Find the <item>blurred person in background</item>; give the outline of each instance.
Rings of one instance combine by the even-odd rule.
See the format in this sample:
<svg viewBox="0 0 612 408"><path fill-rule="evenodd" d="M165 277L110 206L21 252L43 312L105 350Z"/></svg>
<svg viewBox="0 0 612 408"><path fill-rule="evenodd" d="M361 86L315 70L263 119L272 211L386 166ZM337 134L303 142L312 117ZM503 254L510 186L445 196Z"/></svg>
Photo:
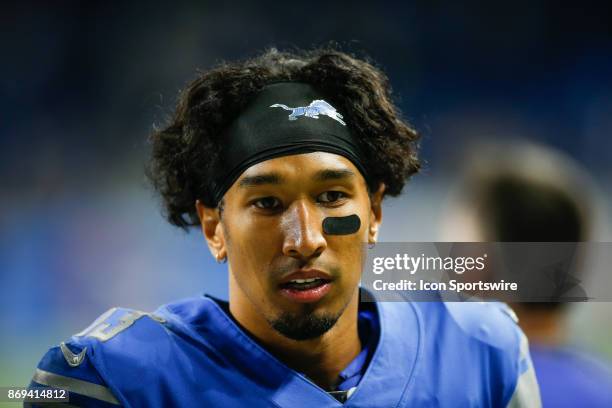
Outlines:
<svg viewBox="0 0 612 408"><path fill-rule="evenodd" d="M540 407L539 394L523 333L502 304L448 305L442 302L359 302L363 293L359 288L364 244L375 243L382 218L382 197L399 195L409 177L419 169L415 143L419 135L403 120L391 99L388 77L370 63L336 50L320 49L305 52L283 53L273 50L246 61L227 63L198 75L181 94L170 123L154 132L151 177L162 197L168 222L179 227L201 229L213 257L229 266L229 302L204 295L171 303L151 314L114 307L83 331L48 351L36 369L31 385L69 389L71 405L104 406L351 407L428 407L433 406ZM477 329L483 320L495 329L484 334Z"/></svg>
<svg viewBox="0 0 612 408"><path fill-rule="evenodd" d="M485 143L474 146L462 159L464 165L456 193L449 203L446 219L443 223L445 240L480 242L582 242L591 240L595 208L594 186L588 174L575 162L561 153L550 148L521 141L508 141L500 143ZM594 356L567 345L565 322L571 304L560 302L532 302L528 303L511 303L521 327L527 336L544 407L612 407L612 370L609 364ZM578 252L579 271L583 273L584 261Z"/></svg>

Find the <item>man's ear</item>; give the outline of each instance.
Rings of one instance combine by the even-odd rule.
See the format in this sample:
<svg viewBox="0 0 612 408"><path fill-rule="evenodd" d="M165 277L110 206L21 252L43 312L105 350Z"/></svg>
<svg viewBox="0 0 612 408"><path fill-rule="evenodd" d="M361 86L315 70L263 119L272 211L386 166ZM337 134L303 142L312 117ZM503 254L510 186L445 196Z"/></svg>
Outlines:
<svg viewBox="0 0 612 408"><path fill-rule="evenodd" d="M378 234L379 227L382 221L382 202L384 195L385 189L386 187L384 183L380 183L377 191L371 194L370 201L371 202L368 236L368 243L372 244L376 242Z"/></svg>
<svg viewBox="0 0 612 408"><path fill-rule="evenodd" d="M207 207L198 199L196 202L196 208L199 219L200 219L202 231L212 255L219 262L226 258L227 255L225 237L224 236L219 209Z"/></svg>

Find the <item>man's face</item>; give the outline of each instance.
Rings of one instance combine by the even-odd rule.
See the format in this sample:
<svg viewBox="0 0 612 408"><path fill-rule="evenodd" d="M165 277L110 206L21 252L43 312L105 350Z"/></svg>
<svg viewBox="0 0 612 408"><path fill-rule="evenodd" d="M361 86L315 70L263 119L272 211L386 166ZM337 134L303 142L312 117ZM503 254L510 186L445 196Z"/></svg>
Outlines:
<svg viewBox="0 0 612 408"><path fill-rule="evenodd" d="M380 219L380 194L375 194L371 204L364 177L348 159L331 153L317 152L276 158L255 165L246 170L225 194L223 211L217 233L222 236L222 248L227 254L231 274L230 285L231 294L244 300L275 329L286 337L297 340L319 337L333 326L356 293L363 262L363 244L374 239ZM360 218L361 224L357 232L339 235L325 233L322 224L325 217L345 217L354 214Z"/></svg>

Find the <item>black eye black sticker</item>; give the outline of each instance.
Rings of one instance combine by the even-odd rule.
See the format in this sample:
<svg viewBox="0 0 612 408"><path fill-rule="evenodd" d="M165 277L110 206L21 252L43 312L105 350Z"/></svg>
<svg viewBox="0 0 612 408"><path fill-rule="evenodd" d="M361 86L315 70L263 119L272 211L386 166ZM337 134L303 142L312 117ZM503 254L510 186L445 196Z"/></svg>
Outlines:
<svg viewBox="0 0 612 408"><path fill-rule="evenodd" d="M355 214L344 217L328 217L323 220L323 229L324 233L332 235L343 235L352 234L358 231L361 225L360 218Z"/></svg>

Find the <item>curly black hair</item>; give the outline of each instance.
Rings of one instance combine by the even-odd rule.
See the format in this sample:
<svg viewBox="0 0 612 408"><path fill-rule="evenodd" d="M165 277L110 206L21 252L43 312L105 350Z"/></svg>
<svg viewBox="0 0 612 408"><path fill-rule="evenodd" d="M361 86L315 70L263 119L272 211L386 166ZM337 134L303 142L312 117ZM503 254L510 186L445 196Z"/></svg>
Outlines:
<svg viewBox="0 0 612 408"><path fill-rule="evenodd" d="M152 152L147 174L153 185L162 197L165 215L170 223L182 228L200 225L195 206L196 199L211 208L217 205L209 187L215 174L223 132L262 88L272 83L292 81L307 83L328 97L347 119L350 129L362 143L367 156L363 159L368 173L377 185L382 182L386 187L385 194L393 196L399 195L407 179L421 168L416 155L418 134L400 115L399 111L392 101L389 81L385 74L371 63L333 48L319 48L315 50L286 52L270 49L258 56L244 61L221 64L213 69L201 73L180 92L176 109L165 127L155 129L151 136Z"/></svg>

